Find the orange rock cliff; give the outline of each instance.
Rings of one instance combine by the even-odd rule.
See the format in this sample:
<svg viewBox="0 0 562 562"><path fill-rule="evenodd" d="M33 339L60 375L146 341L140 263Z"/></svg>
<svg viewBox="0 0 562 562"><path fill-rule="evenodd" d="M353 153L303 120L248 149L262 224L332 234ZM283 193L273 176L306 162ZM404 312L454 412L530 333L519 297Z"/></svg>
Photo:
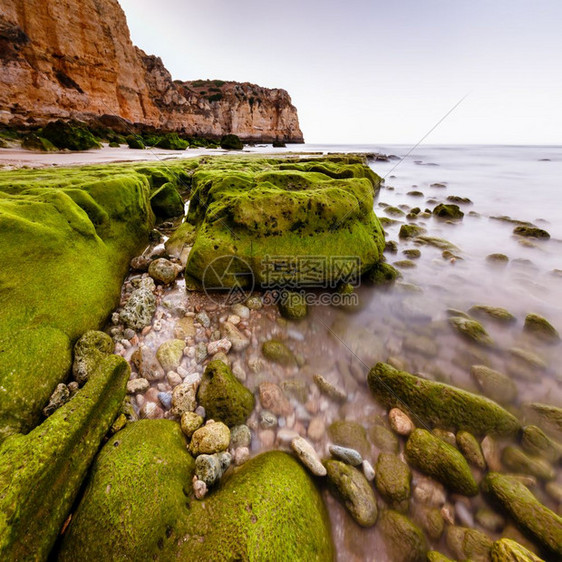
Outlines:
<svg viewBox="0 0 562 562"><path fill-rule="evenodd" d="M154 128L207 137L218 137L231 132L248 141L270 141L303 142L297 112L286 90L265 88L247 83L225 82L219 80L183 82L173 79L159 57L148 55L132 44L124 12L116 0L2 0L0 7L0 124L20 126L42 124L51 120L72 118L123 129Z"/></svg>

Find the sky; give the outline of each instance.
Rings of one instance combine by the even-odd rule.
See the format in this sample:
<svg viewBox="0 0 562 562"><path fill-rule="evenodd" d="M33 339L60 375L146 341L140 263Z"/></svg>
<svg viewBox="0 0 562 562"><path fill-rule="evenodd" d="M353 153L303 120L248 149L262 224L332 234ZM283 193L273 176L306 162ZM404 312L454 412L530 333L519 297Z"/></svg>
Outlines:
<svg viewBox="0 0 562 562"><path fill-rule="evenodd" d="M133 42L150 54L159 55L175 80L213 79L232 80L287 89L296 107L306 143L416 144L437 125L423 142L431 144L562 144L562 2L558 0L274 0L118 0L126 13ZM462 98L462 102L445 117Z"/></svg>

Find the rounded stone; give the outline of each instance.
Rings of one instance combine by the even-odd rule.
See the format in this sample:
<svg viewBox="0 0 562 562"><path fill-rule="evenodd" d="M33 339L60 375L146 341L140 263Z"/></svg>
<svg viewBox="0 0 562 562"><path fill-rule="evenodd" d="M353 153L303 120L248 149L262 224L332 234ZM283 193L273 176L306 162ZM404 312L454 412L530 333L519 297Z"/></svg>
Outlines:
<svg viewBox="0 0 562 562"><path fill-rule="evenodd" d="M305 439L301 436L294 438L291 442L291 447L301 461L310 471L310 472L316 476L325 476L327 472L318 455L313 446Z"/></svg>
<svg viewBox="0 0 562 562"><path fill-rule="evenodd" d="M249 447L251 443L251 431L247 425L241 424L231 428L231 436L230 445L232 449L235 449L243 447Z"/></svg>
<svg viewBox="0 0 562 562"><path fill-rule="evenodd" d="M204 421L203 418L194 412L190 411L182 413L180 423L183 433L190 439L194 432L202 426Z"/></svg>
<svg viewBox="0 0 562 562"><path fill-rule="evenodd" d="M183 353L185 346L185 341L177 339L172 339L161 344L156 353L156 356L160 364L165 372L172 371L176 371L180 365L183 357Z"/></svg>
<svg viewBox="0 0 562 562"><path fill-rule="evenodd" d="M172 407L171 411L173 415L181 416L184 412L190 412L194 411L197 405L195 395L195 386L190 383L182 383L174 388L172 394Z"/></svg>
<svg viewBox="0 0 562 562"><path fill-rule="evenodd" d="M278 416L287 416L292 413L293 409L290 403L280 387L274 383L269 382L265 382L259 385L259 396L260 402L263 408Z"/></svg>
<svg viewBox="0 0 562 562"><path fill-rule="evenodd" d="M190 446L190 452L195 456L202 454L214 454L228 449L230 442L230 430L223 422L208 422L206 425L196 430L192 435Z"/></svg>
<svg viewBox="0 0 562 562"><path fill-rule="evenodd" d="M164 258L158 258L150 263L148 270L149 275L156 281L165 284L170 284L175 280L179 272L179 268L178 265Z"/></svg>
<svg viewBox="0 0 562 562"><path fill-rule="evenodd" d="M415 428L414 424L407 414L401 410L397 408L392 408L389 413L388 417L391 428L399 435L406 436L410 435Z"/></svg>

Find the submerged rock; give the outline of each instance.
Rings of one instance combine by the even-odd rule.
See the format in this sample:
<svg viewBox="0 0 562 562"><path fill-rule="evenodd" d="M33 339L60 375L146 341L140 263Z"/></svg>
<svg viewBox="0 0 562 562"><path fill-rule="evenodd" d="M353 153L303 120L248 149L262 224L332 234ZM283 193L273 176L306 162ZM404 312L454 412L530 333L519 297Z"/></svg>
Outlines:
<svg viewBox="0 0 562 562"><path fill-rule="evenodd" d="M482 470L486 469L486 463L480 445L475 437L470 433L466 431L459 431L456 436L456 442L458 447L469 463Z"/></svg>
<svg viewBox="0 0 562 562"><path fill-rule="evenodd" d="M336 496L340 498L351 515L356 522L363 527L372 527L376 522L378 514L376 499L372 488L362 472L355 468L342 462L334 460L327 460L324 464L326 468L328 481Z"/></svg>
<svg viewBox="0 0 562 562"><path fill-rule="evenodd" d="M521 444L524 450L533 455L542 456L551 462L557 462L562 456L562 444L551 439L538 427L534 425L529 425L525 427L524 426L521 438Z"/></svg>
<svg viewBox="0 0 562 562"><path fill-rule="evenodd" d="M403 239L407 239L414 238L426 232L426 229L420 226L411 224L403 224L400 228L399 234L399 238Z"/></svg>
<svg viewBox="0 0 562 562"><path fill-rule="evenodd" d="M439 204L433 209L432 213L436 216L440 218L451 219L456 220L464 218L464 212L460 210L459 206L454 204Z"/></svg>
<svg viewBox="0 0 562 562"><path fill-rule="evenodd" d="M518 527L540 544L558 557L562 556L562 518L540 503L529 489L512 477L493 472L487 474L481 484L482 490L491 500L495 502L514 519Z"/></svg>
<svg viewBox="0 0 562 562"><path fill-rule="evenodd" d="M455 431L463 429L478 436L488 434L513 435L519 431L520 425L516 418L496 403L488 399L445 384L429 381L396 369L384 363L379 363L369 372L368 383L372 393L385 407L406 407L413 416L428 425Z"/></svg>
<svg viewBox="0 0 562 562"><path fill-rule="evenodd" d="M245 423L254 408L255 400L253 394L238 381L226 364L220 361L212 361L207 365L197 392L197 398L200 405L204 407L208 418L223 422L229 427Z"/></svg>
<svg viewBox="0 0 562 562"><path fill-rule="evenodd" d="M516 322L516 317L504 308L485 305L474 305L469 309L469 313L473 315L478 316L482 318L489 318L499 322L507 324L511 324Z"/></svg>
<svg viewBox="0 0 562 562"><path fill-rule="evenodd" d="M500 403L509 404L516 398L518 392L516 384L507 375L483 365L473 365L471 368L471 373L484 394L489 398Z"/></svg>
<svg viewBox="0 0 562 562"><path fill-rule="evenodd" d="M515 541L507 538L502 538L494 543L491 552L491 558L492 562L544 562L542 559Z"/></svg>
<svg viewBox="0 0 562 562"><path fill-rule="evenodd" d="M480 323L474 320L461 317L453 317L449 317L449 324L461 335L467 339L484 346L489 346L493 344L493 341L484 328Z"/></svg>
<svg viewBox="0 0 562 562"><path fill-rule="evenodd" d="M281 295L281 300L279 303L279 310L282 316L287 319L296 321L304 319L308 313L308 306L306 300L306 296L304 293L291 291L284 291Z"/></svg>
<svg viewBox="0 0 562 562"><path fill-rule="evenodd" d="M363 426L356 422L350 421L335 421L328 428L328 434L331 440L337 445L357 450L363 457L369 457L370 445L367 439L366 432Z"/></svg>
<svg viewBox="0 0 562 562"><path fill-rule="evenodd" d="M556 474L552 466L545 459L528 455L518 447L509 445L503 449L501 460L505 467L512 472L525 474L534 476L539 479L547 481L555 479Z"/></svg>
<svg viewBox="0 0 562 562"><path fill-rule="evenodd" d="M221 480L220 487L199 503L190 496L195 463L185 448L185 441L176 423L165 420L132 423L108 442L94 464L89 485L65 535L59 558L62 562L79 558L84 561L105 559L108 552L118 552L124 559L147 560L153 559L202 560L216 559L218 554L222 560L272 560L286 558L293 560L331 560L334 555L327 512L314 483L295 458L280 452L265 453L246 462L229 477Z"/></svg>
<svg viewBox="0 0 562 562"><path fill-rule="evenodd" d="M396 455L392 453L381 453L378 458L375 470L375 484L377 490L393 509L402 512L407 512L411 491L410 486L411 476L411 472L407 465Z"/></svg>
<svg viewBox="0 0 562 562"><path fill-rule="evenodd" d="M420 528L416 525L406 516L392 510L384 510L381 515L378 526L381 531L387 551L387 560L391 560L394 562L422 562L426 561L427 545L426 540L423 533Z"/></svg>
<svg viewBox="0 0 562 562"><path fill-rule="evenodd" d="M272 362L282 364L280 365L289 366L296 365L296 359L292 351L282 342L278 340L273 339L267 341L262 344L262 352L265 357Z"/></svg>
<svg viewBox="0 0 562 562"><path fill-rule="evenodd" d="M542 340L549 343L556 343L560 341L560 336L557 330L542 316L535 314L528 314L525 319L524 330Z"/></svg>
<svg viewBox="0 0 562 562"><path fill-rule="evenodd" d="M154 280L164 284L169 284L175 281L180 269L178 265L164 258L159 258L152 261L148 268L148 273Z"/></svg>
<svg viewBox="0 0 562 562"><path fill-rule="evenodd" d="M550 235L547 231L533 226L519 225L514 228L513 233L519 236L536 238L541 239L549 239Z"/></svg>
<svg viewBox="0 0 562 562"><path fill-rule="evenodd" d="M152 318L156 310L156 299L152 291L147 287L141 287L134 290L120 313L120 320L128 327L134 330L140 331L145 327L152 324Z"/></svg>
<svg viewBox="0 0 562 562"><path fill-rule="evenodd" d="M493 543L492 539L482 532L475 529L471 529L457 526L448 526L446 533L446 542L456 559L461 560L468 560L476 562L490 562L490 555Z"/></svg>
<svg viewBox="0 0 562 562"><path fill-rule="evenodd" d="M457 449L423 429L416 429L409 438L405 449L408 462L423 473L441 482L451 492L474 497L478 492L478 486L464 457Z"/></svg>
<svg viewBox="0 0 562 562"><path fill-rule="evenodd" d="M174 371L179 367L183 357L183 351L185 347L185 343L184 340L177 339L173 339L164 342L159 347L156 353L156 357L165 372Z"/></svg>

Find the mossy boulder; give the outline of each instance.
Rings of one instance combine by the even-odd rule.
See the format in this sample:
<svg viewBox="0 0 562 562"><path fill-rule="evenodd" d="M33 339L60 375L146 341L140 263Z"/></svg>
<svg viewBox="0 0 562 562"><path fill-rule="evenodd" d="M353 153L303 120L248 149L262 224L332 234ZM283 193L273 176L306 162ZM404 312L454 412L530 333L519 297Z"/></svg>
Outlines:
<svg viewBox="0 0 562 562"><path fill-rule="evenodd" d="M284 453L275 452L263 454L246 463L229 477L223 477L220 484L201 502L194 500L190 491L194 464L185 447L185 441L177 424L166 420L147 420L131 424L107 443L94 464L88 486L62 544L59 560L104 560L109 553L130 560L171 559L208 560L272 560L285 558L295 560L332 560L333 553L328 516L321 497L312 480L296 459Z"/></svg>
<svg viewBox="0 0 562 562"><path fill-rule="evenodd" d="M270 361L286 366L291 366L296 365L296 359L292 351L282 342L275 339L266 341L262 345L262 354Z"/></svg>
<svg viewBox="0 0 562 562"><path fill-rule="evenodd" d="M548 343L556 343L560 341L560 336L558 332L547 319L537 314L532 313L527 315L525 319L524 330L527 332Z"/></svg>
<svg viewBox="0 0 562 562"><path fill-rule="evenodd" d="M29 133L23 138L22 143L22 148L28 150L38 151L45 152L52 152L58 150L56 146L50 141L33 133Z"/></svg>
<svg viewBox="0 0 562 562"><path fill-rule="evenodd" d="M222 137L220 143L220 148L227 150L242 150L244 145L240 138L236 135L232 134L229 134Z"/></svg>
<svg viewBox="0 0 562 562"><path fill-rule="evenodd" d="M98 150L101 146L92 133L84 126L78 123L72 122L66 122L60 120L47 124L40 132L40 136L46 139L59 149L68 149L74 151L80 151L94 148Z"/></svg>
<svg viewBox="0 0 562 562"><path fill-rule="evenodd" d="M457 220L464 218L464 212L460 210L460 206L453 204L439 204L433 209L432 213L436 216L440 218Z"/></svg>
<svg viewBox="0 0 562 562"><path fill-rule="evenodd" d="M205 409L207 418L221 421L230 427L244 423L251 413L255 404L255 399L252 393L239 382L226 364L221 361L211 361L206 368L197 392L197 400Z"/></svg>
<svg viewBox="0 0 562 562"><path fill-rule="evenodd" d="M298 321L304 319L308 313L308 306L306 300L306 294L301 292L289 291L283 291L281 294L281 299L278 305L281 315L286 319Z"/></svg>
<svg viewBox="0 0 562 562"><path fill-rule="evenodd" d="M181 196L172 182L167 182L153 192L150 198L150 203L153 211L156 216L162 218L170 218L184 215L184 204Z"/></svg>
<svg viewBox="0 0 562 562"><path fill-rule="evenodd" d="M377 504L373 489L363 474L356 468L340 461L334 460L328 460L323 463L327 471L327 477L329 485L335 496L340 499L355 521L362 527L372 527L376 522L378 514Z"/></svg>
<svg viewBox="0 0 562 562"><path fill-rule="evenodd" d="M173 150L186 150L189 146L189 142L185 140L180 138L177 133L169 133L164 136L153 145L159 148Z"/></svg>
<svg viewBox="0 0 562 562"><path fill-rule="evenodd" d="M2 310L0 328L0 384L5 390L0 397L0 440L9 433L29 431L40 421L42 410L57 385L65 379L70 368L72 345L85 331L99 329L119 303L122 281L128 270L130 261L146 244L154 218L148 200L150 187L147 177L136 172L135 166L106 166L48 170L20 170L0 173L0 287L0 305Z"/></svg>
<svg viewBox="0 0 562 562"><path fill-rule="evenodd" d="M493 401L446 384L426 380L406 372L397 370L385 363L379 363L368 373L368 385L377 400L390 409L396 407L405 408L414 420L430 426L455 431L464 429L478 436L489 434L510 436L516 434L520 429L519 421L515 417Z"/></svg>
<svg viewBox="0 0 562 562"><path fill-rule="evenodd" d="M494 543L491 550L491 558L492 562L544 562L542 559L515 541L507 538L502 538Z"/></svg>
<svg viewBox="0 0 562 562"><path fill-rule="evenodd" d="M391 560L394 562L423 562L426 560L427 544L425 537L421 529L411 521L408 517L393 510L384 510L380 517L378 527L380 529L386 548L386 560Z"/></svg>
<svg viewBox="0 0 562 562"><path fill-rule="evenodd" d="M142 137L134 135L130 135L125 138L126 142L130 149L140 149L142 150L146 148L144 143Z"/></svg>
<svg viewBox="0 0 562 562"><path fill-rule="evenodd" d="M211 287L246 288L255 283L264 287L287 288L314 286L336 287L339 282L349 282L367 271L382 259L384 240L382 228L373 211L374 196L381 180L366 166L357 162L347 164L321 160L316 162L288 161L281 159L262 160L238 157L225 159L193 174L191 199L187 221L197 227L197 235L186 266L188 282ZM234 260L229 259L217 260L226 256L235 256Z"/></svg>
<svg viewBox="0 0 562 562"><path fill-rule="evenodd" d="M447 528L446 535L446 543L456 559L461 560L468 560L475 562L489 562L493 542L488 535L478 530L452 525Z"/></svg>
<svg viewBox="0 0 562 562"><path fill-rule="evenodd" d="M375 484L377 490L393 509L402 512L407 512L411 489L410 485L411 479L411 472L408 466L395 454L382 452L378 457L375 472Z"/></svg>
<svg viewBox="0 0 562 562"><path fill-rule="evenodd" d="M467 496L475 496L478 492L478 486L464 457L457 449L423 429L416 429L411 434L406 444L406 457L410 465L443 484L449 491Z"/></svg>
<svg viewBox="0 0 562 562"><path fill-rule="evenodd" d="M75 501L90 464L96 453L102 440L119 412L126 394L126 385L130 372L127 362L122 357L107 355L99 360L87 383L73 398L27 435L11 435L0 446L0 559L5 560L42 560L46 559Z"/></svg>
<svg viewBox="0 0 562 562"><path fill-rule="evenodd" d="M512 517L519 528L539 544L553 554L557 555L558 558L562 556L562 518L542 504L538 500L528 488L522 484L515 478L498 473L491 472L486 475L481 484L482 491L505 512Z"/></svg>

